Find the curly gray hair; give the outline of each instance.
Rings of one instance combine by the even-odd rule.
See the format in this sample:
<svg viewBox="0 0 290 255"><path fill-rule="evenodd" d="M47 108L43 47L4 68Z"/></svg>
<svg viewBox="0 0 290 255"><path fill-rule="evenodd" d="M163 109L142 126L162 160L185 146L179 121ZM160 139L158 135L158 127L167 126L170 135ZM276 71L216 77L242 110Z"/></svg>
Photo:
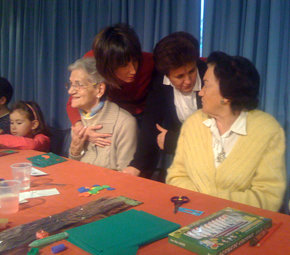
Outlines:
<svg viewBox="0 0 290 255"><path fill-rule="evenodd" d="M95 58L91 57L86 57L78 59L76 61L68 66L68 69L71 73L73 70L80 69L81 69L88 73L90 81L97 84L104 82L105 82L105 79L100 75L96 69L96 62Z"/></svg>

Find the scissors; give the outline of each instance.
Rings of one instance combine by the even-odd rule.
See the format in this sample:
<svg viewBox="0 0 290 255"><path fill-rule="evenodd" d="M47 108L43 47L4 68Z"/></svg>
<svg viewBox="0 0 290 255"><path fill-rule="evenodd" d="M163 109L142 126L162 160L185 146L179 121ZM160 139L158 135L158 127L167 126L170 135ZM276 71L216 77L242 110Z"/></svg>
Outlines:
<svg viewBox="0 0 290 255"><path fill-rule="evenodd" d="M190 201L188 197L186 196L174 196L170 199L171 201L172 202L173 202L175 206L174 209L174 213L177 213L178 211L178 209L182 204L187 203Z"/></svg>

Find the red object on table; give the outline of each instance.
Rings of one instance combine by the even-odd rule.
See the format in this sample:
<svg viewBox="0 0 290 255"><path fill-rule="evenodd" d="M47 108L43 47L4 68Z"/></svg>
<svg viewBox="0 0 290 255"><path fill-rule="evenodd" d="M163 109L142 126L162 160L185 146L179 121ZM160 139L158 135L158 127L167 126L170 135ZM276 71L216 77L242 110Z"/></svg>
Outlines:
<svg viewBox="0 0 290 255"><path fill-rule="evenodd" d="M43 230L38 231L36 233L36 237L37 239L41 239L45 238L49 236L49 233Z"/></svg>
<svg viewBox="0 0 290 255"><path fill-rule="evenodd" d="M271 237L273 233L274 233L282 226L282 222L279 222L279 223L273 226L271 227L273 228L270 228L266 235L257 243L257 246L260 247L267 239Z"/></svg>
<svg viewBox="0 0 290 255"><path fill-rule="evenodd" d="M20 210L15 214L9 216L10 227L12 227L52 215L102 197L107 196L115 197L121 195L144 202L133 209L142 210L157 216L184 226L211 214L226 207L230 207L269 218L272 218L273 222L282 222L283 224L261 247L251 247L248 245L244 245L234 250L231 254L249 255L272 254L290 254L290 248L289 244L290 236L290 216L261 209L230 201L183 189L139 177L129 175L69 159L68 161L58 164L39 169L49 174L48 175L39 177L31 177L32 182L41 178L42 182L36 181L36 185L31 190L39 189L57 188L60 193L59 195L29 199L29 202L20 205ZM141 247L138 251L137 255L153 255L157 254L176 255L190 255L194 253L172 244L168 243L168 238L163 239ZM42 154L41 152L28 150L24 150L17 153L0 158L0 178L11 179L12 175L10 167L11 164L21 162L29 162L26 158ZM196 216L189 214L173 213L173 205L169 198L174 196L187 196L190 201L185 205L189 208L204 211L204 215ZM51 254L51 247L63 243L69 248L61 253L63 255L87 255L88 253L75 246L67 241L63 240L41 249L41 254L46 255ZM95 195L88 197L79 197L78 187L87 186L91 187L96 184L103 185L108 185L116 190L105 190ZM45 185L46 181L51 184L56 183L61 183L68 184L61 186Z"/></svg>

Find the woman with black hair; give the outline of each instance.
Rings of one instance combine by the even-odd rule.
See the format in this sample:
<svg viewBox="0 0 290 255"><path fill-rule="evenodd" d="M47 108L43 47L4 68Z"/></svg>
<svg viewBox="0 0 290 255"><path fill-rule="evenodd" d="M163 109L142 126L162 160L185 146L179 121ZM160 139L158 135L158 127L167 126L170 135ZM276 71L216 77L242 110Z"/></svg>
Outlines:
<svg viewBox="0 0 290 255"><path fill-rule="evenodd" d="M186 120L181 130L174 160L168 171L166 183L187 189L269 210L278 211L281 205L286 186L285 153L285 141L284 132L280 125L271 115L256 109L258 105L259 75L253 64L244 57L233 57L221 52L213 52L208 58L208 68L204 77L204 86L199 93L202 99L202 109L196 112Z"/></svg>

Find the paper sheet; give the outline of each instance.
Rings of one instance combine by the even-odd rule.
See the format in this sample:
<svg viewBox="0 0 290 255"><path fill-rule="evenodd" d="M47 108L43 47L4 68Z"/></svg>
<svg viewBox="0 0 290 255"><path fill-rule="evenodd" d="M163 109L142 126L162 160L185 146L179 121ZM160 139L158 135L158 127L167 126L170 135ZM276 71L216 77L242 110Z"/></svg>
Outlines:
<svg viewBox="0 0 290 255"><path fill-rule="evenodd" d="M48 196L60 194L58 190L55 188L51 188L53 189L36 190L24 192L21 192L19 195L19 202L22 203L23 203L23 200L28 201L25 199L31 198L35 198L44 196Z"/></svg>
<svg viewBox="0 0 290 255"><path fill-rule="evenodd" d="M39 176L48 175L48 174L42 171L40 171L40 170L33 167L31 169L31 176Z"/></svg>

